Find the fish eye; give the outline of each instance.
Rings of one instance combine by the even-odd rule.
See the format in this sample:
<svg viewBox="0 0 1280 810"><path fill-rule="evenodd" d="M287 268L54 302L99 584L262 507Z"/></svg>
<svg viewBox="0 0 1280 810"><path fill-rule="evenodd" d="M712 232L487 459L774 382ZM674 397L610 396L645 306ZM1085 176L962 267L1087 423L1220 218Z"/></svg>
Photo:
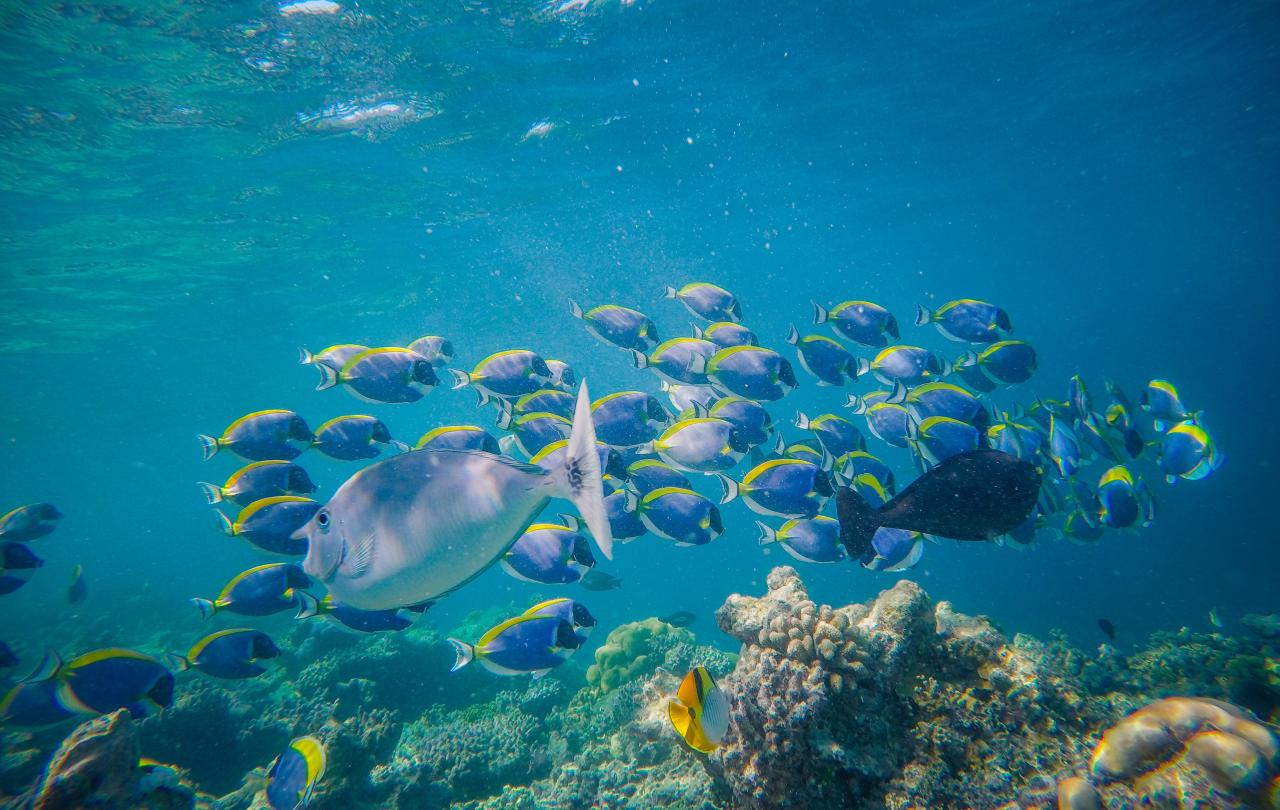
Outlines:
<svg viewBox="0 0 1280 810"><path fill-rule="evenodd" d="M324 511L321 511L317 514L316 519L317 525L323 530L328 530L331 522L328 513Z"/></svg>

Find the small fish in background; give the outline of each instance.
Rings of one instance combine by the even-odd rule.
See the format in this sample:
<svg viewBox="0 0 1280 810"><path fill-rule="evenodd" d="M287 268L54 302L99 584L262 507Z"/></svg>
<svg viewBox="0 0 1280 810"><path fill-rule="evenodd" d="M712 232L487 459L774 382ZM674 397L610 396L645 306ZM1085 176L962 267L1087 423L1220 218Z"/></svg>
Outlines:
<svg viewBox="0 0 1280 810"><path fill-rule="evenodd" d="M38 503L17 507L0 517L0 541L11 542L27 542L50 534L56 527L56 522L62 519L63 515L57 507L49 503Z"/></svg>
<svg viewBox="0 0 1280 810"><path fill-rule="evenodd" d="M935 310L931 311L918 304L915 325L924 326L932 323L944 337L956 342L989 344L998 341L1014 330L1008 315L1003 309L987 302L971 299L959 299L947 303Z"/></svg>
<svg viewBox="0 0 1280 810"><path fill-rule="evenodd" d="M1021 525L1034 510L1040 490L1041 474L1034 465L995 450L981 449L953 456L919 477L882 507L873 508L851 488L841 488L836 496L841 540L851 556L860 559L869 550L877 528L886 526L960 540L983 541L993 540Z"/></svg>
<svg viewBox="0 0 1280 810"><path fill-rule="evenodd" d="M283 652L267 634L259 630L244 628L235 628L215 632L197 641L185 656L173 654L169 657L176 670L194 669L212 677L224 679L244 679L256 677L265 673L268 669L257 662L261 660L278 658Z"/></svg>
<svg viewBox="0 0 1280 810"><path fill-rule="evenodd" d="M276 758L268 771L266 793L268 803L272 810L296 810L310 803L317 782L323 778L326 766L326 751L320 740L310 735L291 740L288 748Z"/></svg>
<svg viewBox="0 0 1280 810"><path fill-rule="evenodd" d="M0 545L0 595L12 593L26 584L37 569L44 565L44 560L39 557L24 544L15 542L6 542Z"/></svg>
<svg viewBox="0 0 1280 810"><path fill-rule="evenodd" d="M601 305L585 311L572 299L570 305L571 314L576 318L582 320L588 331L599 340L614 346L635 351L646 352L661 343L657 328L648 316L636 310L612 304Z"/></svg>
<svg viewBox="0 0 1280 810"><path fill-rule="evenodd" d="M1153 418L1155 431L1162 433L1181 422L1198 420L1200 414L1191 412L1183 405L1180 395L1173 383L1162 379L1151 379L1138 399L1141 408Z"/></svg>
<svg viewBox="0 0 1280 810"><path fill-rule="evenodd" d="M540 139L544 138L557 128L556 124L547 119L541 119L530 126L518 141L522 143L536 138Z"/></svg>
<svg viewBox="0 0 1280 810"><path fill-rule="evenodd" d="M1216 628L1222 629L1225 626L1220 616L1218 609L1215 607L1210 609L1208 616L1211 625Z"/></svg>
<svg viewBox="0 0 1280 810"><path fill-rule="evenodd" d="M265 460L250 463L230 476L222 486L201 481L198 485L210 505L228 501L243 507L255 501L270 497L286 495L303 496L313 494L317 489L305 469L290 461L276 460Z"/></svg>
<svg viewBox="0 0 1280 810"><path fill-rule="evenodd" d="M678 290L670 286L665 289L664 298L677 300L693 315L711 322L727 321L737 323L742 320L741 307L735 296L728 291L716 285L706 282L694 282L686 285Z"/></svg>
<svg viewBox="0 0 1280 810"><path fill-rule="evenodd" d="M812 302L814 310L814 324L830 323L833 330L842 337L866 347L879 349L890 345L887 336L899 340L900 334L896 318L884 307L869 301L853 300L843 302L827 310L816 302Z"/></svg>
<svg viewBox="0 0 1280 810"><path fill-rule="evenodd" d="M689 611L680 610L659 618L659 620L674 627L681 628L690 626L696 621L697 615Z"/></svg>
<svg viewBox="0 0 1280 810"><path fill-rule="evenodd" d="M334 601L330 595L320 600L305 592L299 591L297 595L298 609L296 619L319 617L329 620L340 628L360 633L397 632L409 628L432 606L431 602L395 609L367 611L354 608Z"/></svg>
<svg viewBox="0 0 1280 810"><path fill-rule="evenodd" d="M292 460L311 445L313 435L305 420L293 411L284 409L270 409L251 413L241 417L229 425L219 438L202 434L197 437L202 446L204 459L208 460L222 450L228 450L250 461L281 460Z"/></svg>
<svg viewBox="0 0 1280 810"><path fill-rule="evenodd" d="M299 365L325 366L334 371L340 371L347 361L370 348L366 346L357 344L338 344L329 347L313 355L305 348L299 347Z"/></svg>
<svg viewBox="0 0 1280 810"><path fill-rule="evenodd" d="M693 324L694 337L712 342L723 348L740 345L759 345L758 338L754 332L740 324L729 321L721 321L710 325L704 328Z"/></svg>
<svg viewBox="0 0 1280 810"><path fill-rule="evenodd" d="M341 386L358 399L372 403L405 404L419 401L441 382L431 361L414 351L401 347L380 347L368 349L352 357L337 371L326 365L316 365L322 378L315 390L321 391Z"/></svg>
<svg viewBox="0 0 1280 810"><path fill-rule="evenodd" d="M1116 640L1117 628L1111 621L1105 618L1101 618L1097 620L1097 626L1108 639L1113 642Z"/></svg>
<svg viewBox="0 0 1280 810"><path fill-rule="evenodd" d="M84 577L82 565L77 564L73 570L71 580L67 589L66 596L68 604L76 604L83 601L87 595L87 584Z"/></svg>
<svg viewBox="0 0 1280 810"><path fill-rule="evenodd" d="M20 660L7 643L0 640L0 669L5 669L17 666Z"/></svg>
<svg viewBox="0 0 1280 810"><path fill-rule="evenodd" d="M694 750L704 754L713 752L722 744L727 733L729 724L729 707L728 698L715 682L705 667L697 666L685 676L674 699L668 703L668 714L673 727L687 745Z"/></svg>
<svg viewBox="0 0 1280 810"><path fill-rule="evenodd" d="M452 638L446 640L455 647L456 661L451 671L457 671L474 660L494 674L509 676L531 674L536 679L566 662L570 656L581 644L573 624L556 615L521 615L503 622L487 631L474 645Z"/></svg>
<svg viewBox="0 0 1280 810"><path fill-rule="evenodd" d="M522 349L513 349L494 353L480 361L471 372L454 369L448 370L454 381L453 389L470 387L478 392L480 405L486 405L492 398L513 399L548 387L552 379L552 372L546 360L533 351Z"/></svg>
<svg viewBox="0 0 1280 810"><path fill-rule="evenodd" d="M830 387L838 387L857 380L859 372L859 365L856 358L842 345L834 339L820 335L809 335L801 336L792 324L786 342L796 347L797 359L804 370L817 378L817 386Z"/></svg>
<svg viewBox="0 0 1280 810"><path fill-rule="evenodd" d="M581 585L588 590L595 591L606 591L622 588L622 580L613 575L598 569L592 569L585 574L580 581Z"/></svg>
<svg viewBox="0 0 1280 810"><path fill-rule="evenodd" d="M455 351L451 341L441 336L428 335L419 338L410 343L406 348L426 358L436 368L440 368L448 364L453 359Z"/></svg>

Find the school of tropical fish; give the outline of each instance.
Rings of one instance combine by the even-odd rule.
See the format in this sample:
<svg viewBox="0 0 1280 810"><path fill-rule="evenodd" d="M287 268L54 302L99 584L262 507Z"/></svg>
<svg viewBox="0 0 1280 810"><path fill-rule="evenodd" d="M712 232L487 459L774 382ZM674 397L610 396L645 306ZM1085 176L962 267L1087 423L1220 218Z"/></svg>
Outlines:
<svg viewBox="0 0 1280 810"><path fill-rule="evenodd" d="M397 632L494 565L521 581L599 591L619 587L620 578L596 567L620 546L650 534L684 548L710 544L727 531L724 506L738 500L754 515L761 546L776 544L800 562L900 571L919 564L929 544L946 538L1023 548L1042 537L1096 544L1110 532L1137 532L1157 520L1155 485L1201 480L1221 467L1224 457L1202 419L1168 380L1151 379L1134 399L1111 380L1096 399L1078 374L1064 382L1061 399L1015 397L1038 367L1033 345L1014 338L1011 315L989 302L962 298L915 314L917 335L933 330L959 347L952 357L906 342L896 315L868 300L813 304L812 334L793 326L775 340L750 329L737 296L709 282L668 289L652 306L679 307L699 321L690 335L662 337L651 315L616 303L567 307L588 334L628 355L637 370L634 389L592 393L570 364L522 347L494 351L469 370L454 368L455 340L431 334L402 347L338 343L298 358L319 373L318 390L341 389L371 408L415 404L440 388L471 389L477 397L476 424L436 425L411 445L371 413L340 416L313 429L300 414L281 409L251 410L218 433L198 436L206 460L242 463L221 483L198 484L222 531L260 550L265 561L224 583L206 582L190 602L203 618L232 613L238 622L291 611L299 620L326 619L358 633ZM188 670L212 679L254 679L283 652L268 634L250 626L215 631L162 659L126 648L93 649L65 660L53 651L0 701L0 721L19 726L38 726L125 709L140 718L170 706ZM568 595L536 604L473 639L452 639L457 669L474 663L497 675L541 677L570 660L598 624L583 600ZM64 516L52 503L20 505L0 517L0 592L12 599L43 564L36 550ZM689 671L667 705L672 730L693 750L709 753L724 740L730 719L726 699L705 667ZM324 745L309 735L293 740L270 769L267 797L273 809L304 805L325 769ZM318 487L298 460L308 452L362 464L324 503L312 498ZM860 389L833 399L831 413L787 413L786 395L801 385ZM882 456L908 454L920 475L901 487ZM77 566L65 598L75 604L89 592L84 572ZM0 641L0 667L18 667L18 658ZM569 502L574 513L544 514L555 500ZM695 616L682 610L664 620L685 627Z"/></svg>

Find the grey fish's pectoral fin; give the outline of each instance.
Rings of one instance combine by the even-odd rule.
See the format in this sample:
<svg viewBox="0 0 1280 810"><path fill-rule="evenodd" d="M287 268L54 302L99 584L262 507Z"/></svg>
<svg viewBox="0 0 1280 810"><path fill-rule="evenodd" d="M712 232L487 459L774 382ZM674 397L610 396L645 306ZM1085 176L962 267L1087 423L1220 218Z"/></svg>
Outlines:
<svg viewBox="0 0 1280 810"><path fill-rule="evenodd" d="M347 576L354 579L363 576L371 569L374 557L375 539L375 533L369 533L364 538L349 546L342 565Z"/></svg>

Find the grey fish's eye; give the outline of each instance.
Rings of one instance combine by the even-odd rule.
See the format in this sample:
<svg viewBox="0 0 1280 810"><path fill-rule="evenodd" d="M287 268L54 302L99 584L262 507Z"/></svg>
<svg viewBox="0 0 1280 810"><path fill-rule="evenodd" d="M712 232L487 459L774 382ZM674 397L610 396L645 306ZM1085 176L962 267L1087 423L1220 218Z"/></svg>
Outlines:
<svg viewBox="0 0 1280 810"><path fill-rule="evenodd" d="M331 524L330 515L325 511L320 511L316 517L316 523L320 529L327 532Z"/></svg>

